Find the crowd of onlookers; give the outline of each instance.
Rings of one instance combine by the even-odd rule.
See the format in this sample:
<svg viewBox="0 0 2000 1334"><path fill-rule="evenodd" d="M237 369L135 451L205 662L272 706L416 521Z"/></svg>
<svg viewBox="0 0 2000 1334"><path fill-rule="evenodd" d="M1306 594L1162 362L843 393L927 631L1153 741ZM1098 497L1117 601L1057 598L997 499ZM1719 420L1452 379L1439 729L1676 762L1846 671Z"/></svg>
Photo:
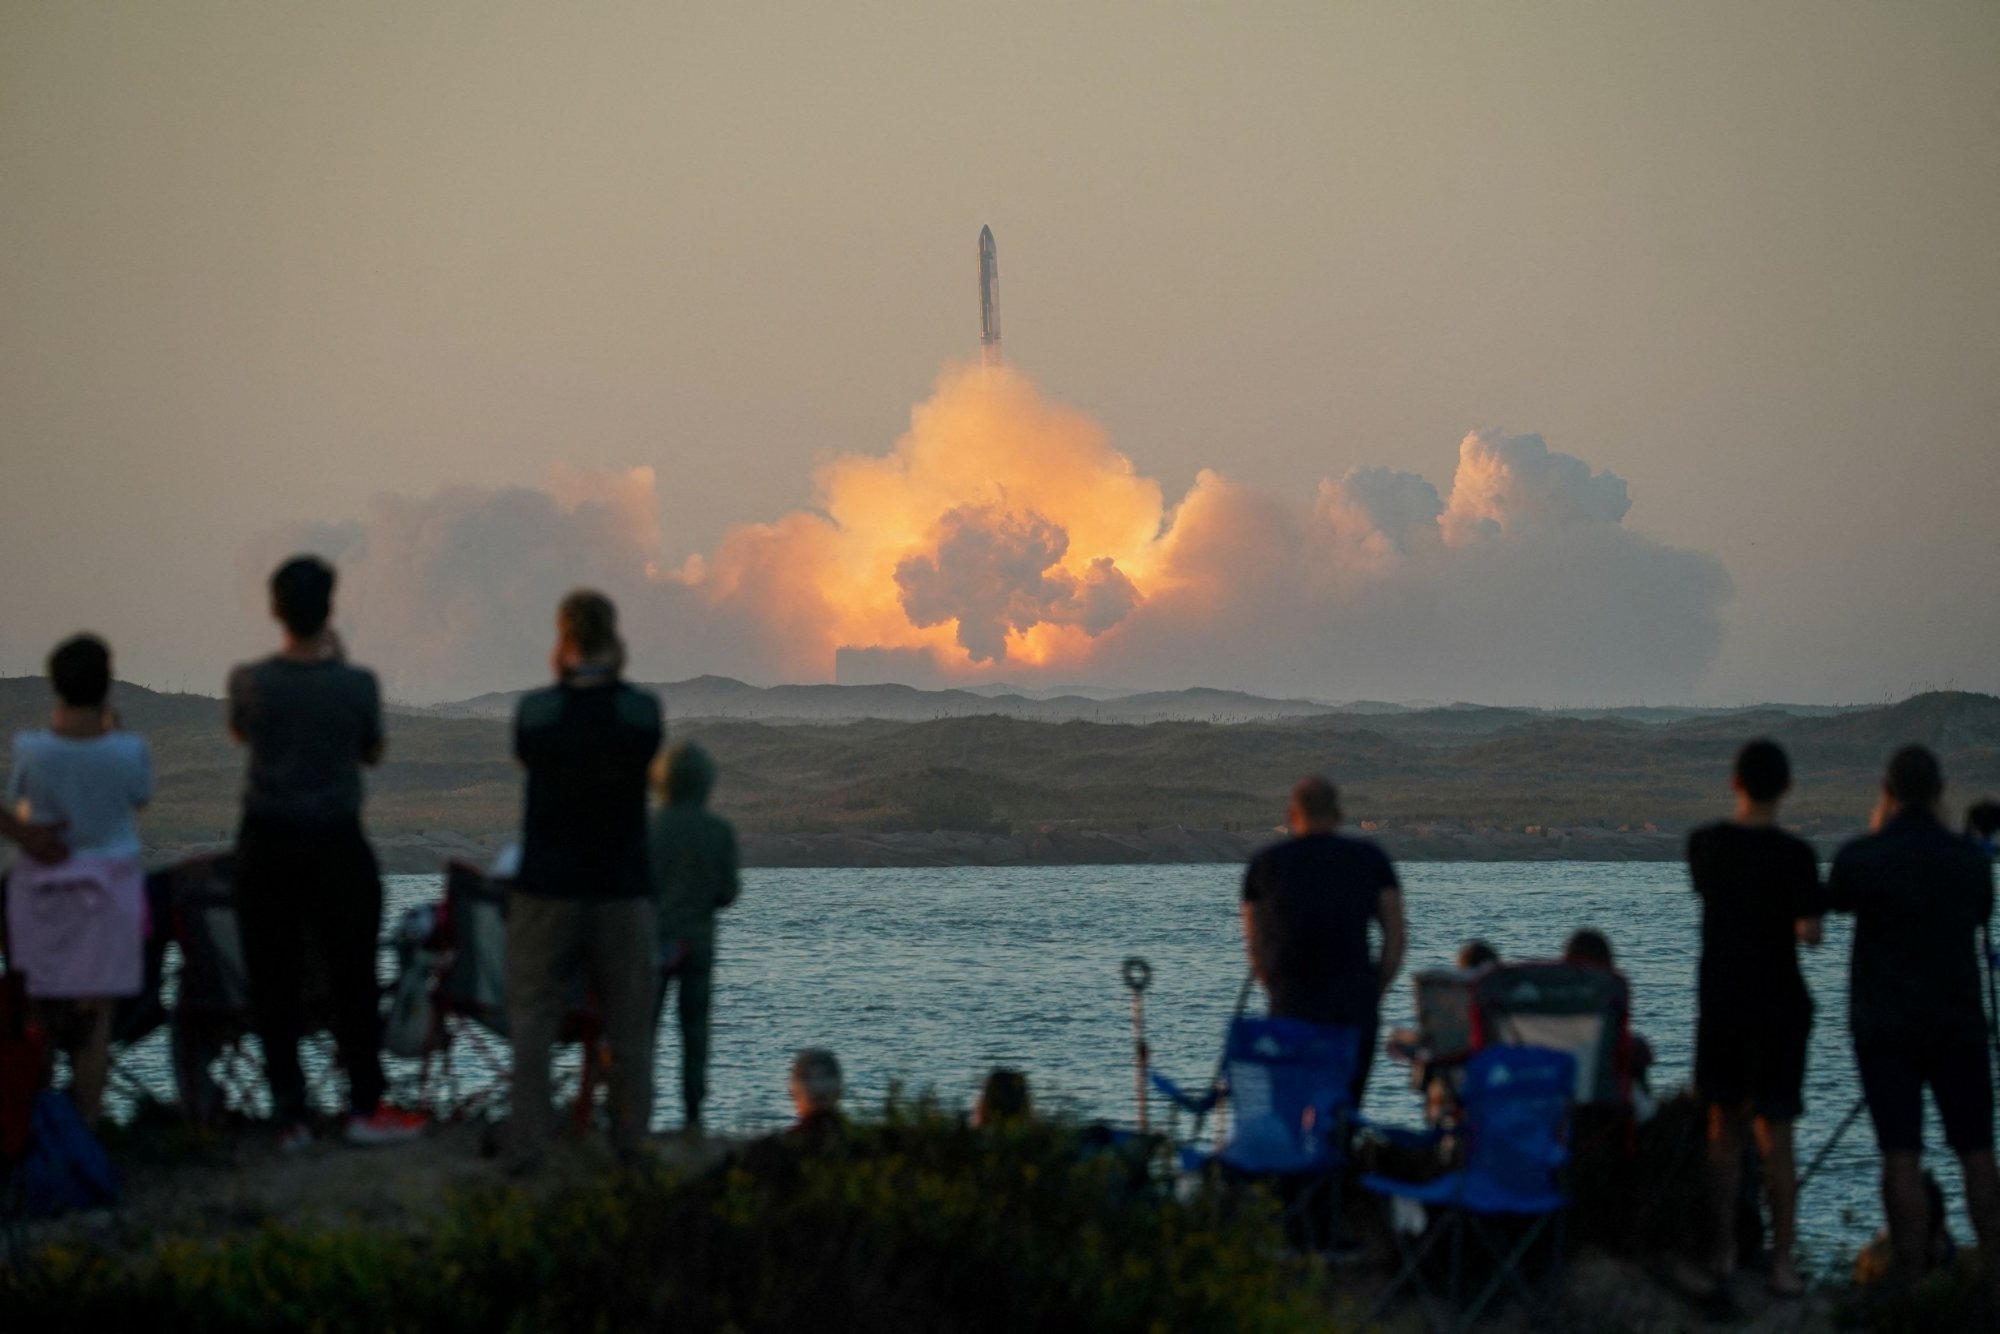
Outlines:
<svg viewBox="0 0 2000 1334"><path fill-rule="evenodd" d="M1773 1291L1800 1290L1792 1255L1797 1186L1793 1147L1814 1010L1796 951L1818 945L1825 913L1854 915L1849 1011L1855 1065L1880 1148L1892 1270L1911 1278L1929 1259L1931 1204L1920 1167L1923 1094L1928 1087L1964 1175L1966 1202L1982 1246L2000 1249L2000 1178L1993 1159L1993 1045L1978 935L1993 913L1992 844L2000 808L1976 807L1969 835L1952 832L1941 813L1945 778L1932 752L1910 745L1889 759L1871 832L1841 848L1824 880L1814 850L1779 823L1791 766L1777 744L1756 740L1741 750L1733 768L1734 816L1692 833L1686 855L1702 915L1693 1085L1707 1107L1716 1250L1687 1267L1682 1280L1699 1289L1728 1275L1746 1140L1758 1147L1773 1225ZM574 592L556 610L550 684L521 698L513 722L513 751L526 776L519 856L509 889L505 989L514 1078L505 1151L514 1168L533 1169L550 1138L550 1054L579 973L595 998L608 1060L611 1139L623 1153L636 1152L652 1117L654 1035L671 989L682 1039L682 1103L687 1127L701 1126L718 913L738 896L738 855L732 827L707 809L716 766L697 746L666 749L661 701L626 681L616 610L601 594ZM271 611L283 630L279 651L230 674L226 726L248 755L233 885L274 1120L288 1147L312 1139L300 1056L306 975L323 975L349 1096L345 1138L362 1144L402 1141L421 1132L421 1118L385 1104L377 959L383 884L361 822L364 768L381 762L386 738L376 677L347 660L332 624L335 573L324 561L300 556L271 576ZM118 726L108 647L87 634L62 643L48 660L56 704L50 726L16 737L0 832L22 848L7 891L8 958L48 1026L73 1053L73 1098L86 1122L101 1114L112 1009L142 986L146 907L136 816L154 788L146 741ZM1374 1057L1381 1002L1403 965L1406 937L1402 888L1390 859L1374 842L1341 834L1338 790L1318 776L1293 789L1287 838L1256 854L1242 878L1241 913L1250 964L1274 1015L1361 1031L1353 1093L1358 1104ZM841 1069L830 1051L805 1049L790 1071L798 1135L812 1141L838 1129ZM1027 1115L1028 1087L1018 1072L995 1071L980 1098L982 1120ZM1610 969L1611 942L1586 929L1564 951L1571 962ZM1491 946L1472 940L1456 961L1469 971L1500 965Z"/></svg>
<svg viewBox="0 0 2000 1334"><path fill-rule="evenodd" d="M1823 916L1832 911L1854 916L1848 1009L1855 1067L1880 1150L1890 1272L1905 1281L1922 1275L1935 1251L1931 1196L1921 1165L1924 1094L1928 1090L1962 1170L1967 1208L1982 1248L2000 1251L2000 1177L1993 1154L1993 1052L2000 1039L1990 1007L1994 960L1985 933L1994 909L1993 855L2000 805L1977 803L1962 834L1948 827L1943 814L1944 775L1935 754L1919 744L1896 750L1886 767L1869 833L1840 848L1823 880L1815 850L1780 824L1779 808L1791 785L1790 761L1778 744L1760 739L1741 748L1733 767L1734 816L1693 831L1686 846L1690 877L1702 909L1693 1091L1707 1109L1714 1250L1680 1267L1682 1285L1704 1294L1728 1278L1737 1260L1735 1231L1746 1141L1755 1140L1771 1219L1772 1263L1767 1283L1781 1297L1803 1290L1794 1255L1797 1190L1793 1127L1800 1115L1814 1004L1799 969L1798 950L1821 944ZM1405 936L1401 887L1389 859L1373 843L1340 835L1337 791L1317 776L1296 785L1288 812L1292 838L1256 855L1242 886L1244 932L1253 970L1269 994L1273 1014L1360 1029L1362 1055L1352 1094L1359 1103L1375 1044L1381 1000L1401 967ZM1596 930L1582 930L1565 946L1566 961L1612 968L1611 942ZM1474 939L1459 951L1459 967L1484 970L1501 962L1489 943ZM1383 941L1379 955L1369 956L1371 927Z"/></svg>

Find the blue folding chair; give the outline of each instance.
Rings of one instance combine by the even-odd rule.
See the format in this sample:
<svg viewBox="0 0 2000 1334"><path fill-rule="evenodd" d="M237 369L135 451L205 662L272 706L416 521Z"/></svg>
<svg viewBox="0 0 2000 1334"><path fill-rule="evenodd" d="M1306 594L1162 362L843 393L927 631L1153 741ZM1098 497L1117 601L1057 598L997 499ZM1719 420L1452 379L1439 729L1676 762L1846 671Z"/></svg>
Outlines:
<svg viewBox="0 0 2000 1334"><path fill-rule="evenodd" d="M1479 1052L1467 1063L1461 1095L1465 1152L1463 1167L1428 1182L1409 1182L1374 1174L1363 1177L1363 1188L1387 1201L1392 1212L1390 1229L1403 1263L1375 1307L1377 1319L1406 1286L1425 1297L1423 1263L1444 1241L1450 1240L1449 1300L1456 1310L1465 1267L1464 1240L1470 1234L1497 1267L1453 1328L1467 1330L1504 1287L1511 1285L1532 1309L1536 1301L1521 1267L1533 1244L1552 1227L1556 1265L1561 1265L1562 1215L1568 1202L1558 1174L1569 1158L1567 1134L1577 1060L1569 1053L1534 1047L1492 1047ZM1395 1226L1394 1200L1408 1200L1426 1208L1428 1226L1414 1243ZM1504 1218L1520 1222L1520 1235L1508 1246L1496 1235L1495 1226Z"/></svg>
<svg viewBox="0 0 2000 1334"><path fill-rule="evenodd" d="M1336 1202L1330 1192L1347 1160L1347 1138L1353 1111L1352 1090L1359 1049L1359 1030L1350 1026L1324 1026L1286 1018L1237 1018L1228 1031L1221 1078L1207 1089L1191 1093L1154 1071L1152 1084L1177 1106L1203 1117L1226 1097L1234 1114L1233 1129L1227 1140L1210 1152L1188 1145L1180 1153L1183 1171L1218 1171L1227 1179L1271 1181L1284 1201L1286 1231L1303 1250L1318 1250L1331 1241Z"/></svg>

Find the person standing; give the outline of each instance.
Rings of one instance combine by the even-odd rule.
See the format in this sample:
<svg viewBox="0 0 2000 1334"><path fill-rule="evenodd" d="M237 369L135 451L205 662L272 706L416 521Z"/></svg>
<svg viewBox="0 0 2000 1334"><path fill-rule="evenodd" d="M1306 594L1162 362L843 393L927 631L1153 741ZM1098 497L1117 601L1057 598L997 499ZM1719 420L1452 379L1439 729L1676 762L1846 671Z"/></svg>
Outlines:
<svg viewBox="0 0 2000 1334"><path fill-rule="evenodd" d="M25 974L25 989L49 1029L73 1056L72 1097L85 1124L98 1121L108 1072L110 1033L119 998L138 994L144 985L145 896L137 813L152 797L151 757L144 738L122 730L107 702L112 683L111 652L95 635L78 635L60 644L48 659L48 675L57 700L50 726L16 735L5 799L26 826L64 830L68 854L47 865L32 859L15 867L10 879L7 913L12 966Z"/></svg>
<svg viewBox="0 0 2000 1334"><path fill-rule="evenodd" d="M1797 1181L1792 1126L1802 1112L1802 1091L1814 1006L1798 966L1797 945L1818 946L1824 909L1816 854L1805 841L1777 827L1779 804L1792 783L1788 756L1771 740L1755 740L1741 747L1733 766L1734 817L1693 830L1686 847L1690 877L1702 910L1695 1053L1695 1087L1708 1113L1708 1166L1716 1229L1716 1248L1701 1284L1728 1277L1737 1256L1735 1227L1747 1132L1753 1130L1763 1163L1765 1191L1771 1208L1773 1257L1767 1285L1777 1295L1792 1296L1804 1291L1794 1257Z"/></svg>
<svg viewBox="0 0 2000 1334"><path fill-rule="evenodd" d="M1992 865L1976 842L1948 830L1938 813L1945 781L1935 754L1914 744L1898 750L1888 763L1874 832L1850 842L1837 854L1827 882L1829 907L1855 916L1850 975L1850 1020L1857 1068L1883 1160L1881 1184L1897 1278L1907 1283L1921 1278L1925 1266L1927 1205L1921 1167L1923 1091L1930 1088L1948 1144L1960 1160L1967 1208L1983 1252L2000 1250L2000 1174L1994 1162L1993 1088L1976 937L1993 913L1994 887Z"/></svg>
<svg viewBox="0 0 2000 1334"><path fill-rule="evenodd" d="M663 802L652 815L648 840L661 964L670 987L678 986L678 1018L682 1044L682 1089L687 1132L699 1133L706 1086L711 999L716 943L716 913L734 903L740 891L737 840L731 824L705 807L717 776L713 759L698 745L684 742L668 752L660 786Z"/></svg>
<svg viewBox="0 0 2000 1334"><path fill-rule="evenodd" d="M229 734L250 753L235 858L235 895L256 1024L281 1144L288 1149L308 1144L307 1088L297 1049L306 1028L305 980L313 963L321 965L330 1005L329 1019L350 1087L345 1139L361 1146L405 1141L421 1133L423 1118L384 1106L377 954L383 890L376 859L362 829L363 767L380 764L385 743L379 686L373 672L348 663L331 625L336 576L332 567L315 556L298 556L279 566L270 579L271 613L284 629L279 653L234 669L227 685Z"/></svg>
<svg viewBox="0 0 2000 1334"><path fill-rule="evenodd" d="M556 616L555 684L522 697L514 721L514 752L527 772L521 858L508 905L506 995L514 1061L510 1153L515 1170L534 1169L547 1151L550 1117L550 1053L580 965L596 1002L611 1064L612 1141L621 1154L636 1153L648 1126L652 1099L652 1037L657 978L655 913L647 843L647 775L665 734L659 698L621 680L625 657L613 604L599 592L577 591L564 598Z"/></svg>
<svg viewBox="0 0 2000 1334"><path fill-rule="evenodd" d="M1323 776L1303 778L1292 790L1286 821L1294 837L1258 852L1248 864L1242 887L1242 923L1252 971L1267 991L1271 1015L1326 1025L1355 1025L1361 1030L1352 1095L1358 1109L1373 1060L1381 999L1399 971L1406 946L1401 886L1388 856L1373 842L1336 833L1341 817L1336 787ZM1379 958L1369 958L1369 923L1378 924L1383 939Z"/></svg>

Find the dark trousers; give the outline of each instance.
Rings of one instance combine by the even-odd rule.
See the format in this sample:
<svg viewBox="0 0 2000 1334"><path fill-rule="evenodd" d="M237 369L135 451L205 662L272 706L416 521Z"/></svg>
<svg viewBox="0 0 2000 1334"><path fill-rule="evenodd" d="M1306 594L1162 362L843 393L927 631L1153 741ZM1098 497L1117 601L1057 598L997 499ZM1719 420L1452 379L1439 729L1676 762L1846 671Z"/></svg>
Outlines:
<svg viewBox="0 0 2000 1334"><path fill-rule="evenodd" d="M707 1088L706 1072L708 1063L712 985L715 959L713 939L689 944L666 979L666 990L677 992L677 1015L682 1047L681 1085L686 1119L690 1124L698 1123Z"/></svg>
<svg viewBox="0 0 2000 1334"><path fill-rule="evenodd" d="M386 1086L379 1054L381 1022L376 960L382 910L382 888L376 860L357 822L331 827L297 826L246 816L238 833L235 874L235 892L246 970L276 1119L284 1123L305 1117L307 1090L297 1048L308 1027L308 983L323 982L327 1007L325 1015L348 1075L351 1113L364 1116L376 1110Z"/></svg>
<svg viewBox="0 0 2000 1334"><path fill-rule="evenodd" d="M613 1142L620 1150L637 1148L646 1133L652 1104L653 1006L658 975L653 902L646 897L594 901L544 897L515 890L508 899L506 991L509 1032L513 1049L512 1132L514 1152L532 1160L548 1146L551 1106L550 1055L579 970L596 1000L603 1039L611 1057L610 1090Z"/></svg>

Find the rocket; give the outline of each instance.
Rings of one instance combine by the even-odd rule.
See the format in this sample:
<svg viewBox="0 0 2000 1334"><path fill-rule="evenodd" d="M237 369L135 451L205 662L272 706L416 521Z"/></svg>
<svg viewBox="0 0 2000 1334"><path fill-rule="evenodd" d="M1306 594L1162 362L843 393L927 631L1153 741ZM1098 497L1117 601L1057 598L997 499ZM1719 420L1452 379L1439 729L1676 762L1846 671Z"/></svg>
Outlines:
<svg viewBox="0 0 2000 1334"><path fill-rule="evenodd" d="M989 226L982 226L979 238L979 270L982 362L989 367L1001 364L1001 332L997 248Z"/></svg>

